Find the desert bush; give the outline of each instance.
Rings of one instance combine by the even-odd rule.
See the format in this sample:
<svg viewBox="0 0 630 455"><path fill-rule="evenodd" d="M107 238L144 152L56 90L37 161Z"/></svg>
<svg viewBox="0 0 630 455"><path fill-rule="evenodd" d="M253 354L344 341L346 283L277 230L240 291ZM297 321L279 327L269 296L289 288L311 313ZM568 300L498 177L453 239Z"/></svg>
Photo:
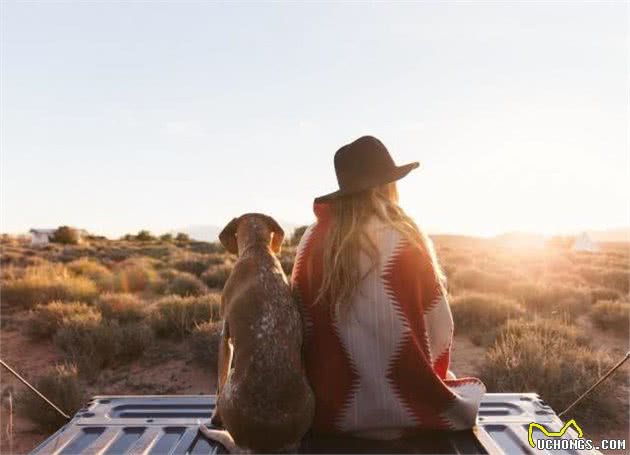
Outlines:
<svg viewBox="0 0 630 455"><path fill-rule="evenodd" d="M166 293L173 294L185 297L186 296L199 296L207 293L208 289L202 281L194 275L186 272L178 272L166 287Z"/></svg>
<svg viewBox="0 0 630 455"><path fill-rule="evenodd" d="M226 251L223 246L223 245L218 242L189 241L184 245L179 245L185 247L192 252L204 254L216 254L225 255Z"/></svg>
<svg viewBox="0 0 630 455"><path fill-rule="evenodd" d="M630 328L630 303L627 302L603 300L596 303L591 309L591 317L594 322L603 329L615 331L619 333L628 335Z"/></svg>
<svg viewBox="0 0 630 455"><path fill-rule="evenodd" d="M542 284L538 285L531 282L513 284L511 288L512 295L525 305L527 309L536 314L561 317L567 319L572 319L588 308L591 302L592 296L590 290L585 287L579 287L556 284Z"/></svg>
<svg viewBox="0 0 630 455"><path fill-rule="evenodd" d="M49 373L37 379L34 385L42 394L48 398L67 414L72 415L81 407L86 397L85 391L78 378L76 366L69 364L58 365ZM20 413L33 422L43 431L55 431L67 421L31 391L26 389L17 398L17 408Z"/></svg>
<svg viewBox="0 0 630 455"><path fill-rule="evenodd" d="M622 293L627 294L630 289L630 270L627 268L612 268L584 265L578 268L578 273L588 281L589 283L601 286L612 288Z"/></svg>
<svg viewBox="0 0 630 455"><path fill-rule="evenodd" d="M87 277L93 281L101 288L106 288L111 285L112 278L112 274L110 270L102 264L94 260L87 258L80 258L67 264L68 269L76 275Z"/></svg>
<svg viewBox="0 0 630 455"><path fill-rule="evenodd" d="M172 242L173 240L173 235L169 233L165 233L160 236L159 239L164 242Z"/></svg>
<svg viewBox="0 0 630 455"><path fill-rule="evenodd" d="M131 258L125 260L116 267L113 282L113 290L121 292L140 292L148 289L158 281L158 275L154 268L155 263L145 258Z"/></svg>
<svg viewBox="0 0 630 455"><path fill-rule="evenodd" d="M226 264L214 265L210 266L201 276L202 281L210 288L222 288L229 277L231 273L233 266L231 263L224 263Z"/></svg>
<svg viewBox="0 0 630 455"><path fill-rule="evenodd" d="M601 300L618 300L622 295L616 290L611 288L603 287L592 288L591 291L592 301L596 303Z"/></svg>
<svg viewBox="0 0 630 455"><path fill-rule="evenodd" d="M511 281L508 276L503 276L498 273L484 271L474 267L467 267L456 270L449 282L449 288L456 292L469 291L476 291L490 293L504 293L509 290Z"/></svg>
<svg viewBox="0 0 630 455"><path fill-rule="evenodd" d="M627 295L630 290L630 272L628 269L616 268L611 268L604 271L601 276L601 282L603 285L611 287L618 290L623 293Z"/></svg>
<svg viewBox="0 0 630 455"><path fill-rule="evenodd" d="M2 300L6 303L31 308L38 304L44 304L57 300L90 302L95 298L98 292L96 285L88 278L70 275L67 270L60 266L31 267L25 271L24 275L20 278L2 283Z"/></svg>
<svg viewBox="0 0 630 455"><path fill-rule="evenodd" d="M167 244L158 245L149 245L143 246L137 250L137 253L143 256L159 260L166 258L170 255L175 248L171 245ZM154 265L159 268L159 262Z"/></svg>
<svg viewBox="0 0 630 455"><path fill-rule="evenodd" d="M594 351L584 345L574 328L556 321L544 320L534 320L530 322L518 321L509 321L503 329L494 345L488 350L480 372L480 377L486 385L489 392L537 392L556 410L562 410L598 379L613 363L605 353ZM612 378L597 389L577 407L573 411L569 417L581 418L592 420L613 418L624 410L624 402L615 396L616 378Z"/></svg>
<svg viewBox="0 0 630 455"><path fill-rule="evenodd" d="M78 244L80 238L79 233L77 230L67 226L59 226L54 233L51 238L52 242L63 244L74 245Z"/></svg>
<svg viewBox="0 0 630 455"><path fill-rule="evenodd" d="M140 230L134 239L138 241L142 241L142 242L155 240L155 237L147 230Z"/></svg>
<svg viewBox="0 0 630 455"><path fill-rule="evenodd" d="M141 299L135 295L126 293L109 293L101 296L97 301L97 305L103 317L109 320L115 320L121 323L139 322L146 317L147 312L144 304Z"/></svg>
<svg viewBox="0 0 630 455"><path fill-rule="evenodd" d="M206 322L196 325L192 331L190 339L190 347L196 361L213 372L217 371L218 352L221 333L221 322L217 321Z"/></svg>
<svg viewBox="0 0 630 455"><path fill-rule="evenodd" d="M174 262L173 267L180 272L184 272L192 274L199 276L206 270L209 264L206 256L194 254L189 254L178 260Z"/></svg>
<svg viewBox="0 0 630 455"><path fill-rule="evenodd" d="M175 238L176 241L179 242L185 243L190 241L190 237L187 234L183 233L180 232L179 234L178 232Z"/></svg>
<svg viewBox="0 0 630 455"><path fill-rule="evenodd" d="M195 325L210 321L214 321L220 319L220 298L218 294L205 295L207 296L195 297L167 296L158 301L156 307L151 315L151 323L154 330L157 335L163 337L171 337L180 338L186 336L194 329Z"/></svg>
<svg viewBox="0 0 630 455"><path fill-rule="evenodd" d="M81 316L73 316L65 319L54 337L55 343L78 367L81 374L90 380L94 380L102 369L133 360L142 354L151 341L151 331L145 323L133 323L120 325L115 321L99 321Z"/></svg>
<svg viewBox="0 0 630 455"><path fill-rule="evenodd" d="M29 314L29 322L27 326L27 332L32 338L39 339L51 338L57 331L65 319L77 316L88 319L92 319L100 323L101 315L97 310L92 307L80 302L68 302L56 301L45 305L37 305L33 311Z"/></svg>
<svg viewBox="0 0 630 455"><path fill-rule="evenodd" d="M456 332L466 333L470 336L472 341L478 344L487 344L493 342L498 329L509 319L519 318L524 313L523 309L516 300L502 296L497 295L474 293L466 293L451 299L451 306Z"/></svg>

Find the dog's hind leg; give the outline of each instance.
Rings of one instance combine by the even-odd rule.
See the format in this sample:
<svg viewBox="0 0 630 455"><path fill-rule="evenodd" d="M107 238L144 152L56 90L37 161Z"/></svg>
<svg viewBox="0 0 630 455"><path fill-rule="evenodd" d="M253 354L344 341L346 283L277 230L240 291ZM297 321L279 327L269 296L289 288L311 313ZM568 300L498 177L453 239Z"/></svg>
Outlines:
<svg viewBox="0 0 630 455"><path fill-rule="evenodd" d="M227 431L223 430L212 429L208 428L205 424L199 424L199 432L205 437L209 440L214 441L219 443L231 454L244 454L249 452L241 450L235 443L233 438Z"/></svg>

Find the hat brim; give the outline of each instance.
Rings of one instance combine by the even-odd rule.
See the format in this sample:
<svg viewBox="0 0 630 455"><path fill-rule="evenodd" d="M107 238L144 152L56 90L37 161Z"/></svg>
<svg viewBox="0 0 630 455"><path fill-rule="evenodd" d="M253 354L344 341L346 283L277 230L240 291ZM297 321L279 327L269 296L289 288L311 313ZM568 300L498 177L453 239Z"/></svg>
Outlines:
<svg viewBox="0 0 630 455"><path fill-rule="evenodd" d="M367 183L363 186L359 188L354 188L351 190L340 190L315 198L315 203L326 202L339 198L362 192L372 188L399 180L406 176L410 172L420 166L419 162L413 162L401 166L397 166L389 173L379 176L378 180L373 182Z"/></svg>

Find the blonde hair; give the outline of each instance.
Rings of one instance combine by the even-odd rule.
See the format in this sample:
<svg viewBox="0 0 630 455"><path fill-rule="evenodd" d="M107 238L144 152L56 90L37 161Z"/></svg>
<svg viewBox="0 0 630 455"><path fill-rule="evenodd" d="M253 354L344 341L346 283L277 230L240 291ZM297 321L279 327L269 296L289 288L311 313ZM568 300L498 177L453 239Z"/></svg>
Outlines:
<svg viewBox="0 0 630 455"><path fill-rule="evenodd" d="M412 245L420 249L427 257L438 281L438 285L443 288L445 282L443 273L438 263L432 243L398 204L398 193L395 181L357 194L337 199L332 204L333 222L325 240L322 283L315 304L327 303L336 317L346 315L350 307L352 297L363 278L379 265L380 256L378 247L367 231L366 226L369 220L375 217L394 228ZM371 268L361 277L359 260L362 252L371 260Z"/></svg>

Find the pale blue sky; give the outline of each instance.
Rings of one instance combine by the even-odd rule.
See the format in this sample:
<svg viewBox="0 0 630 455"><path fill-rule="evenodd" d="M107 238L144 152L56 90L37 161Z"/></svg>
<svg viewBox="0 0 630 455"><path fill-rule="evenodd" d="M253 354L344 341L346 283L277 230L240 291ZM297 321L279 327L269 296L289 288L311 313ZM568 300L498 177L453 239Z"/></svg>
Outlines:
<svg viewBox="0 0 630 455"><path fill-rule="evenodd" d="M456 3L222 4L206 2L2 2L1 192L0 231L9 232L68 224L111 236L146 228L156 232L197 224L221 225L233 216L249 211L263 211L281 220L304 224L312 219L312 198L337 188L331 160L337 147L365 133L381 137L399 164L418 159L423 165L400 183L403 206L429 231L487 235L515 229L547 233L629 225L628 78L628 3Z"/></svg>

